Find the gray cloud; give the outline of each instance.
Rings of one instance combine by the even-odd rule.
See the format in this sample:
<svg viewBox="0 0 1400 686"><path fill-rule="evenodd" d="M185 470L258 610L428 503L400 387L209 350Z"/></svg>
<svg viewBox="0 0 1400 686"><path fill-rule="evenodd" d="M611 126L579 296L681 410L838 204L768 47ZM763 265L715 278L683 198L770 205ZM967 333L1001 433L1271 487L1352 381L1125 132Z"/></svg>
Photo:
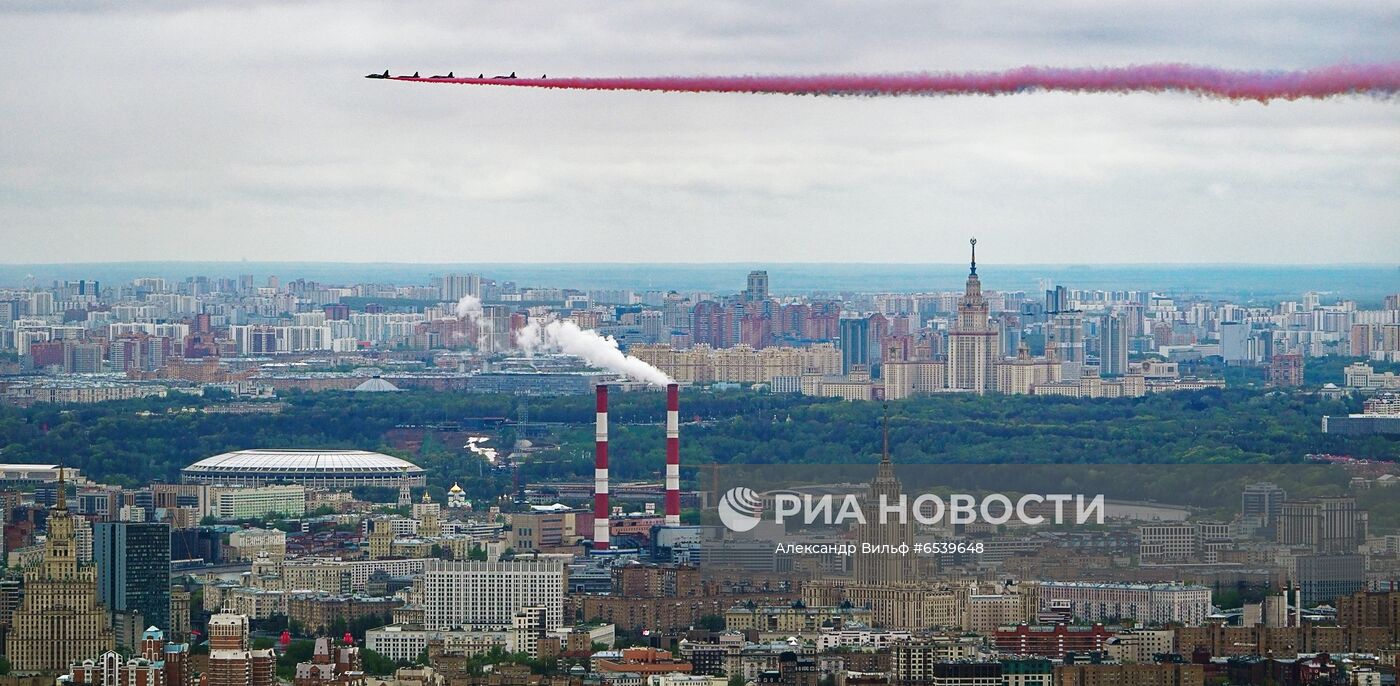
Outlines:
<svg viewBox="0 0 1400 686"><path fill-rule="evenodd" d="M1044 94L1002 98L868 100L767 96L549 92L372 82L358 76L376 70L628 75L993 69L1026 64L1084 65L1187 61L1241 68L1300 68L1337 62L1399 60L1400 12L1393 3L944 3L815 1L797 6L776 2L636 3L9 3L0 10L0 50L7 82L0 94L0 262L178 259L477 261L953 261L969 231L984 237L990 262L1340 262L1400 260L1400 111L1395 103L1358 99L1261 105L1212 102L1184 96L1076 96Z"/></svg>

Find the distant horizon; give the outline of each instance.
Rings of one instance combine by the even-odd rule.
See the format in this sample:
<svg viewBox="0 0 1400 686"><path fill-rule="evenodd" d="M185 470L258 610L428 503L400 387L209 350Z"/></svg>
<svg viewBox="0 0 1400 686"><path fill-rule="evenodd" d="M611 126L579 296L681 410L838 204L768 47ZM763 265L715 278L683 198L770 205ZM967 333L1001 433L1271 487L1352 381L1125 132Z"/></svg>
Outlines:
<svg viewBox="0 0 1400 686"><path fill-rule="evenodd" d="M911 293L961 290L969 267L967 262L912 263L704 262L678 263L633 262L417 263L394 262L130 261L94 263L0 264L0 288L76 279L121 282L149 276L179 281L192 276L231 278L251 273L260 284L273 275L285 281L299 278L332 286L363 284L427 285L431 277L451 273L476 273L499 282L513 282L523 287L592 290L674 291L709 294L741 292L748 271L765 270L769 275L771 292L776 295L825 295L843 293ZM1377 300L1400 290L1400 265L1343 263L1326 265L1203 264L1019 264L980 262L978 271L986 290L1033 293L1050 284L1085 290L1135 290L1252 302L1297 298L1307 291L1362 301Z"/></svg>
<svg viewBox="0 0 1400 686"><path fill-rule="evenodd" d="M967 261L911 262L752 260L742 261L523 261L449 262L387 260L370 261L350 260L275 260L261 259L221 260L154 259L68 262L0 262L0 268L136 265L223 265L246 264L271 265L359 265L480 267L485 266L569 266L578 267L594 265L647 265L684 267L743 266L772 264L802 266L812 265L867 266L942 266L969 265ZM1166 261L1140 262L1003 262L978 260L979 266L1038 267L1146 267L1150 268L1199 267L1288 268L1379 267L1400 266L1397 261L1308 263L1304 262L1188 262Z"/></svg>

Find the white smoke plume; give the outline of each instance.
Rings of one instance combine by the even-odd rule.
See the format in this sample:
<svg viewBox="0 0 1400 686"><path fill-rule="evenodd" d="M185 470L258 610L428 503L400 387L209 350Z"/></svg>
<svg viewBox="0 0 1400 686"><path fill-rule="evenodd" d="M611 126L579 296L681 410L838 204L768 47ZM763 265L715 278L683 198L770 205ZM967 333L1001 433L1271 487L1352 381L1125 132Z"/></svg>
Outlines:
<svg viewBox="0 0 1400 686"><path fill-rule="evenodd" d="M616 340L592 330L584 330L574 323L566 321L553 321L542 326L538 322L532 321L517 333L516 345L528 355L543 350L555 351L578 357L591 366L626 375L632 379L663 387L672 382L671 378L655 367L635 357L621 353Z"/></svg>
<svg viewBox="0 0 1400 686"><path fill-rule="evenodd" d="M470 320L476 330L476 338L478 347L485 345L487 337L493 329L491 320L485 317L484 310L481 300L473 295L468 294L463 296L456 305L456 314L458 318Z"/></svg>
<svg viewBox="0 0 1400 686"><path fill-rule="evenodd" d="M474 296L468 294L463 296L456 305L456 314L458 318L469 319L478 326L489 325L489 321L484 318L484 311L481 300Z"/></svg>

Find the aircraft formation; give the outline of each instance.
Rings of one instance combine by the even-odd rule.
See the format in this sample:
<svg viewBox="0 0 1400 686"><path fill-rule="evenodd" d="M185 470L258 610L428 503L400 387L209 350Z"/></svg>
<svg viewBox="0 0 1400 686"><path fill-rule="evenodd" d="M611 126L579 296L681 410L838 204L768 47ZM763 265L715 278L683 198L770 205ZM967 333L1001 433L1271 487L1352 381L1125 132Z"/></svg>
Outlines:
<svg viewBox="0 0 1400 686"><path fill-rule="evenodd" d="M381 73L372 73L365 76L368 79L421 79L420 73L415 71L411 76L407 75L391 76L388 69ZM436 75L426 78L430 80L443 80L458 79L451 70L445 75ZM490 79L518 79L516 72L512 72L508 75L495 75ZM476 77L477 80L487 80L483 72ZM540 80L546 79L547 75L541 75ZM469 79L472 77L459 77Z"/></svg>

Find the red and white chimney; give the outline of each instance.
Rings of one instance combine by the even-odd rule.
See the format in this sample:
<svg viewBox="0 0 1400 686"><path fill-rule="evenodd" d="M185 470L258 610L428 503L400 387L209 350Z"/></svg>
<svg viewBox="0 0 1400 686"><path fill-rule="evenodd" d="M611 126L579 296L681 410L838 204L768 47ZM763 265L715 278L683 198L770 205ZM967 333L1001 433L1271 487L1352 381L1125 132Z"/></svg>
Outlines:
<svg viewBox="0 0 1400 686"><path fill-rule="evenodd" d="M608 491L608 442L607 385L598 384L596 388L595 471L594 516L593 546L595 550L608 550L610 541L610 513Z"/></svg>
<svg viewBox="0 0 1400 686"><path fill-rule="evenodd" d="M667 384L666 445L665 498L665 526L680 526L680 518L679 467L680 463L678 429L678 383Z"/></svg>

